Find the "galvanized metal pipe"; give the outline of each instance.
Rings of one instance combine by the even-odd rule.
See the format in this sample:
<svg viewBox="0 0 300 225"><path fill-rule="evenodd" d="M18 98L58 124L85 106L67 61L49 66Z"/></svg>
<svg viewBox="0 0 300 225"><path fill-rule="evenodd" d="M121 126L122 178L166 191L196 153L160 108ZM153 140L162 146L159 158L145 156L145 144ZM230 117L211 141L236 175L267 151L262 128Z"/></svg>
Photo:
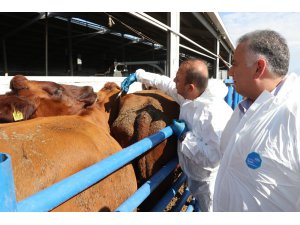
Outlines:
<svg viewBox="0 0 300 225"><path fill-rule="evenodd" d="M14 188L14 184L12 168L11 159L9 155L8 154L0 153L0 212L10 212L17 211L16 195L15 194Z"/></svg>
<svg viewBox="0 0 300 225"><path fill-rule="evenodd" d="M144 153L159 143L173 134L173 129L169 126L156 133L130 146L91 166L74 174L71 176L29 197L18 203L17 208L19 212L23 212L27 211L32 212L44 212L49 211L56 207L90 186L96 183L105 177L128 163L140 155Z"/></svg>
<svg viewBox="0 0 300 225"><path fill-rule="evenodd" d="M6 39L3 38L2 41L3 52L3 56L4 72L4 76L8 76L8 71L7 60L6 45Z"/></svg>
<svg viewBox="0 0 300 225"><path fill-rule="evenodd" d="M71 19L72 18L68 17L68 50L69 64L70 76L73 76L74 74L73 63L73 59L72 42L72 32Z"/></svg>
<svg viewBox="0 0 300 225"><path fill-rule="evenodd" d="M45 16L45 76L48 76L48 14L46 11Z"/></svg>

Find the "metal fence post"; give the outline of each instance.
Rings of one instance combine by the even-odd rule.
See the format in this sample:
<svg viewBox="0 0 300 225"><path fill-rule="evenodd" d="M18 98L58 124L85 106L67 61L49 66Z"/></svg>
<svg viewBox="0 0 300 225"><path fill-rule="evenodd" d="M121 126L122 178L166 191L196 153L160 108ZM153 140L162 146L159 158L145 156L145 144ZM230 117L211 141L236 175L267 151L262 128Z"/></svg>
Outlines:
<svg viewBox="0 0 300 225"><path fill-rule="evenodd" d="M16 194L15 196L14 184L12 168L11 159L9 155L8 154L0 153L0 212L10 212L17 211Z"/></svg>

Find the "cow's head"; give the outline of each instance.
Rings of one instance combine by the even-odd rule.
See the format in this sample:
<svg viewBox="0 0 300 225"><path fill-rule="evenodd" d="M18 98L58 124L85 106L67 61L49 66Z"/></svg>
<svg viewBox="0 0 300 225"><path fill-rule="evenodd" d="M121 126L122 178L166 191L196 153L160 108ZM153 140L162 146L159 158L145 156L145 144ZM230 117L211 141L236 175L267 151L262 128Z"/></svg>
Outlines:
<svg viewBox="0 0 300 225"><path fill-rule="evenodd" d="M29 119L34 113L35 112L35 108L32 102L20 97L12 95L0 95L0 123L4 123L20 121Z"/></svg>
<svg viewBox="0 0 300 225"><path fill-rule="evenodd" d="M72 85L68 85L58 84L54 82L44 81L32 81L21 75L17 75L13 77L10 83L11 92L10 94L18 96L28 100L34 105L35 109L34 115L32 117L52 116L61 115L71 115L79 113L83 109L93 104L98 96L94 92L92 87L88 86L81 87Z"/></svg>
<svg viewBox="0 0 300 225"><path fill-rule="evenodd" d="M97 93L98 99L97 101L100 106L104 107L105 112L109 114L109 124L111 125L117 116L118 115L119 105L119 99L118 94L120 93L121 89L116 83L112 82L107 82L101 90Z"/></svg>

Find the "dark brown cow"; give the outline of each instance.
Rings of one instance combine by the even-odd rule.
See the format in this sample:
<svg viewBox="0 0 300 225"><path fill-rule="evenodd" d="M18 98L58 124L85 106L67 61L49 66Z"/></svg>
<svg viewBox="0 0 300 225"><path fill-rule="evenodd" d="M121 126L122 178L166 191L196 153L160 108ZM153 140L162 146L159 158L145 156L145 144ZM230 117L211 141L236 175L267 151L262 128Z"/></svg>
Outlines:
<svg viewBox="0 0 300 225"><path fill-rule="evenodd" d="M114 93L110 91L112 88L106 87L107 88L99 92L99 98L97 103L81 111L80 115L61 116L36 118L31 120L13 123L4 124L0 124L0 150L11 155L17 199L19 201L59 181L64 178L105 158L119 151L121 147L110 135L108 127L108 113L107 102ZM52 211L110 211L114 210L131 195L135 192L137 188L134 171L131 165L127 165L101 181L57 207Z"/></svg>
<svg viewBox="0 0 300 225"><path fill-rule="evenodd" d="M54 82L46 81L35 81L29 80L25 77L21 75L17 75L12 78L10 84L11 92L7 94L11 95L15 95L29 101L34 105L35 109L34 113L27 118L46 117L46 116L67 115L74 115L79 113L83 109L91 105L95 102L97 96L94 92L92 87L88 86L81 87L72 85L58 84Z"/></svg>
<svg viewBox="0 0 300 225"><path fill-rule="evenodd" d="M171 123L173 118L178 118L179 114L179 105L168 96L159 90L146 90L122 96L120 102L120 107L118 116L111 125L111 130L112 134L121 145L122 147L126 147L162 129ZM155 147L147 153L143 155L133 162L138 182L138 186L140 186L169 161L177 155L177 139L173 136L171 137ZM140 207L140 211L149 211L163 194L173 181L174 177L171 176L168 180L153 193L152 197L147 199Z"/></svg>

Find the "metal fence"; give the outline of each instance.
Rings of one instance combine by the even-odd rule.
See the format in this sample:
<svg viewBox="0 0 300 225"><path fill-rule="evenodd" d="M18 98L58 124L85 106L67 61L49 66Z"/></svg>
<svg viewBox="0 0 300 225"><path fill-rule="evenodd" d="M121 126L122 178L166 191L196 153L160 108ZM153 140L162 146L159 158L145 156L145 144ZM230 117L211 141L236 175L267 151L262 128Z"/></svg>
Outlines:
<svg viewBox="0 0 300 225"><path fill-rule="evenodd" d="M44 212L49 211L91 186L117 170L169 137L173 134L173 129L169 126L144 139L97 163L72 175L49 187L19 202L16 201L12 168L10 155L4 153L0 153L0 211L31 212ZM134 211L151 193L175 168L178 163L177 159L173 159L159 171L154 175L143 185L126 201L117 208L116 211ZM183 173L172 186L166 194L151 211L163 211L168 204L175 195L180 187L187 178ZM224 81L228 88L228 92L225 101L234 109L242 98L233 88L233 81L228 79ZM174 210L180 211L190 194L189 190L186 189ZM193 203L188 207L187 211L193 211Z"/></svg>

